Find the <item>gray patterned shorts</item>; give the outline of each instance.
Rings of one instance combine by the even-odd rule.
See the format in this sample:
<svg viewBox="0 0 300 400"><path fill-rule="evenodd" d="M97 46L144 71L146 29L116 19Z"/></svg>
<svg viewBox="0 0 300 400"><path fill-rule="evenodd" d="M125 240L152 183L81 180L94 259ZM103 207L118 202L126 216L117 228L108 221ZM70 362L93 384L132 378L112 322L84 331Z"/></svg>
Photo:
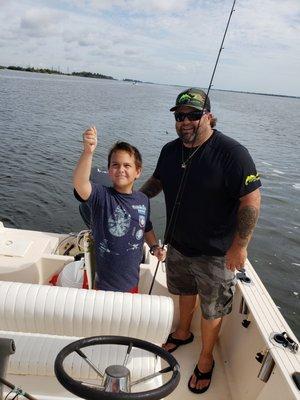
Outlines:
<svg viewBox="0 0 300 400"><path fill-rule="evenodd" d="M209 256L188 257L183 255L168 244L166 263L167 283L170 293L177 295L194 295L199 294L201 305L202 314L205 319L215 319L221 317L230 313L232 308L233 295L235 291L235 286L236 282L235 273L225 267L225 257Z"/></svg>

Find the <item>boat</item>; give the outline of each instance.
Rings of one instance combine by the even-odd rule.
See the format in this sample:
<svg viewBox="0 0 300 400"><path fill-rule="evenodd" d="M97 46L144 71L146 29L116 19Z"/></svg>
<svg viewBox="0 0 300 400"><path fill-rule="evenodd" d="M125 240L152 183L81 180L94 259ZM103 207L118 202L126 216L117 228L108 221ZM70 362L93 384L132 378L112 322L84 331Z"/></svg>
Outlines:
<svg viewBox="0 0 300 400"><path fill-rule="evenodd" d="M91 288L93 265L88 232L71 235L9 228L0 223L0 398L14 398L17 392L19 400L25 392L36 399L45 400L75 399L79 397L61 385L55 374L62 364L67 374L77 381L85 381L83 385L97 391L99 387L99 372L107 377L111 365L125 366L130 372L131 393L122 392L108 393L97 397L79 396L83 398L150 399L160 398L190 400L198 398L220 400L293 400L300 399L300 359L298 341L248 260L243 271L237 273L238 283L231 314L224 318L218 342L214 351L215 369L209 390L204 395L195 395L188 390L187 383L197 361L200 349L199 327L200 321L200 307L196 309L191 328L196 337L192 343L182 346L171 355L172 368L167 373L156 373L167 369L168 360L155 354L177 323L179 316L176 298L167 292L164 264L160 264L155 278L152 293L148 294L156 268L156 260L149 252L149 247L144 246L144 257L141 265L139 294L96 291L79 287L55 286L49 282L80 254L84 257L88 283ZM70 354L64 350L75 345L84 346L95 342L103 344L90 347L80 347L87 359L74 352ZM149 345L154 354L138 346L141 341ZM143 382L145 376L153 377ZM133 342L133 350L127 343Z"/></svg>

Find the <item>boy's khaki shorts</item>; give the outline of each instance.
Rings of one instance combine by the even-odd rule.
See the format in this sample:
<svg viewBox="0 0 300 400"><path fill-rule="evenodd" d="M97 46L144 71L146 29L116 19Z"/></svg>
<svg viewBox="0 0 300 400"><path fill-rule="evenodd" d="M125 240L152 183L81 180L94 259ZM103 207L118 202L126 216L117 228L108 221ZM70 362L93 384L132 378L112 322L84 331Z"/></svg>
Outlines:
<svg viewBox="0 0 300 400"><path fill-rule="evenodd" d="M194 295L199 294L201 304L202 314L205 319L215 319L231 313L232 307L233 295L235 291L235 286L236 282L235 273L225 267L225 257L207 256L188 257L183 255L170 245L168 245L166 261L167 283L169 292L176 295Z"/></svg>

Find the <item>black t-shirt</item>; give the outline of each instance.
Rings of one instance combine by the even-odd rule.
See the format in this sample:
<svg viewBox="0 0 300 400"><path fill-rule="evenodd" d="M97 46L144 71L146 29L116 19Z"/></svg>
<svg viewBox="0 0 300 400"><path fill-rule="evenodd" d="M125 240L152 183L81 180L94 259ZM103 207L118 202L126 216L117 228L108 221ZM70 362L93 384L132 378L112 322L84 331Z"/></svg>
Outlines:
<svg viewBox="0 0 300 400"><path fill-rule="evenodd" d="M212 255L219 256L225 255L232 242L236 226L237 211L240 203L239 198L257 189L261 184L253 161L247 149L235 140L226 136L215 129L212 135L196 152L190 159L180 203L175 212L177 216L173 225L168 229L169 233L165 240L186 256ZM169 222L184 170L181 165L197 148L185 148L179 138L163 146L153 177L161 181L165 197L167 216L167 227Z"/></svg>

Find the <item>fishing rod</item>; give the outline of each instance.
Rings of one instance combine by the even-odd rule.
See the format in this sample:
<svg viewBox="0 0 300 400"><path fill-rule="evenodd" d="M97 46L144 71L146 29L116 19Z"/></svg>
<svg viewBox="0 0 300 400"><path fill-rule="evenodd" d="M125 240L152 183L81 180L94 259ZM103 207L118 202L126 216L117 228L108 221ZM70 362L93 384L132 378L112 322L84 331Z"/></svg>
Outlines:
<svg viewBox="0 0 300 400"><path fill-rule="evenodd" d="M217 57L212 74L209 85L207 91L203 108L204 111L206 105L208 96L211 89L213 80L215 75L216 70L219 60L221 53L224 48L223 46L227 33L228 29L231 19L232 15L235 10L234 9L236 1L237 0L234 0L232 6L228 19L225 30L223 36L222 40L218 53Z"/></svg>
<svg viewBox="0 0 300 400"><path fill-rule="evenodd" d="M192 163L188 163L184 169L180 182L176 197L174 204L168 224L166 230L163 243L162 248L164 248L168 239L171 240L175 229L181 201L183 195L189 168ZM213 84L214 77L219 61L221 53L224 48L223 46L227 33L235 6L236 0L234 0L232 4L231 10L229 15L218 53L211 77L208 88L206 94L203 107L203 114L204 114L207 101L209 93ZM158 261L156 267L150 287L149 294L151 294L156 277L160 261ZM197 133L200 125L200 119L198 125L192 144L192 148L193 147L197 137ZM171 226L172 228L171 236L170 234Z"/></svg>

